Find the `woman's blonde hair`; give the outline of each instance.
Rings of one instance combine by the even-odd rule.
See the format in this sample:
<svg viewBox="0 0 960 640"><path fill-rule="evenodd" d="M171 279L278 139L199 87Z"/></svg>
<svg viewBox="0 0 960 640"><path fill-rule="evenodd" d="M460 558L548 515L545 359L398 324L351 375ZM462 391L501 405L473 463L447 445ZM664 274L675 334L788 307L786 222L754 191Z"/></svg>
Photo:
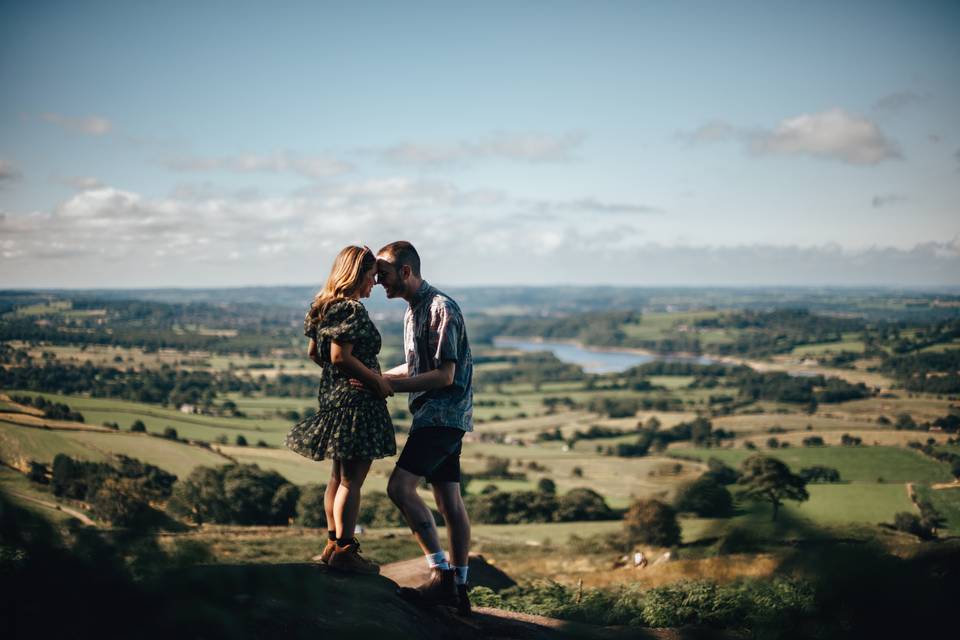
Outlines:
<svg viewBox="0 0 960 640"><path fill-rule="evenodd" d="M347 297L355 291L362 283L364 275L376 265L376 257L368 247L351 246L344 247L338 254L323 289L315 296L309 312L311 317L316 321L321 320L329 307L333 302Z"/></svg>

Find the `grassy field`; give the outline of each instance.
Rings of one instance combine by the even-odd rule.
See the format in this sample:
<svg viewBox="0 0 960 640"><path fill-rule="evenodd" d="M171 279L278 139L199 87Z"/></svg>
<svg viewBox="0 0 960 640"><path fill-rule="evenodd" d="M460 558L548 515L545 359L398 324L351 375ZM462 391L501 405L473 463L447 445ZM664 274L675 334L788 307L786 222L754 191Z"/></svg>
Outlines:
<svg viewBox="0 0 960 640"><path fill-rule="evenodd" d="M945 519L947 528L952 535L960 535L960 486L941 489L934 489L925 485L916 485L915 489L918 500L925 500L930 502L933 506Z"/></svg>
<svg viewBox="0 0 960 640"><path fill-rule="evenodd" d="M760 453L778 458L788 465L794 473L805 467L820 465L837 468L843 481L877 483L879 478L888 483L918 482L923 483L946 482L952 479L948 465L931 459L911 450L894 447L861 446L857 447L820 447L765 450ZM754 453L744 449L705 449L688 447L673 449L670 452L692 457L705 461L712 456L732 466L737 466L746 458Z"/></svg>
<svg viewBox="0 0 960 640"><path fill-rule="evenodd" d="M48 400L65 403L73 409L81 412L87 424L100 425L105 422L116 422L122 430L127 430L137 420L141 420L146 426L148 432L160 435L167 426L177 429L178 437L213 442L223 435L232 443L238 435L243 435L252 446L262 439L269 445L280 446L293 423L275 415L262 418L232 418L183 413L175 409L122 400L27 392L13 390L7 393L14 394L23 393L35 396L42 396ZM298 400L295 408L302 409L312 403L308 400Z"/></svg>
<svg viewBox="0 0 960 640"><path fill-rule="evenodd" d="M821 343L797 346L791 352L794 356L814 357L826 354L836 354L844 351L851 352L862 353L864 349L864 343L858 339L858 333L847 333L842 336L842 340L838 342Z"/></svg>
<svg viewBox="0 0 960 640"><path fill-rule="evenodd" d="M123 454L156 465L183 478L197 465L216 466L229 463L228 459L210 450L143 434L45 430L0 423L1 459L8 465L21 467L31 460L49 464L58 452L86 460L104 460L111 454Z"/></svg>

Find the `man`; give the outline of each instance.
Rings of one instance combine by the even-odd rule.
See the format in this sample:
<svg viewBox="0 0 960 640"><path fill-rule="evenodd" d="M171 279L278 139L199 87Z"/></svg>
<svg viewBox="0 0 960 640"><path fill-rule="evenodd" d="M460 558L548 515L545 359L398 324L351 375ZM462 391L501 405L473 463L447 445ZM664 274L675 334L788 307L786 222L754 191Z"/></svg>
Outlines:
<svg viewBox="0 0 960 640"><path fill-rule="evenodd" d="M412 421L409 436L388 483L388 494L403 514L425 555L431 571L429 580L415 589L401 589L401 596L425 604L456 605L460 614L469 615L470 607L467 592L468 556L470 537L470 524L460 491L460 455L463 435L472 430L472 358L461 311L456 302L421 279L419 255L409 242L399 241L386 245L377 253L378 281L384 288L388 298L403 298L409 305L404 318L405 363L385 373L395 392L408 392ZM437 506L445 521L450 545L450 562L445 558L432 513L416 491L423 477L430 483Z"/></svg>

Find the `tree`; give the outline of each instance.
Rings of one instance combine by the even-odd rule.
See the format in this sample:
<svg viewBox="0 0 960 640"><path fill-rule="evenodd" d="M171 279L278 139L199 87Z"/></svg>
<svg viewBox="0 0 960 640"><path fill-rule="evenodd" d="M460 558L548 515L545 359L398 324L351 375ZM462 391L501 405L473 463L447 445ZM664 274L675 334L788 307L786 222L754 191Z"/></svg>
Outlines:
<svg viewBox="0 0 960 640"><path fill-rule="evenodd" d="M808 483L812 483L820 481L831 483L841 482L841 478L838 470L834 468L820 465L815 465L811 467L801 469L799 475Z"/></svg>
<svg viewBox="0 0 960 640"><path fill-rule="evenodd" d="M537 490L543 493L556 494L556 484L552 479L548 478L541 478L538 482L537 486Z"/></svg>
<svg viewBox="0 0 960 640"><path fill-rule="evenodd" d="M681 531L677 519L676 511L668 505L658 500L636 500L629 508L624 517L624 525L628 541L632 545L639 542L660 546L670 546L676 544L680 541Z"/></svg>
<svg viewBox="0 0 960 640"><path fill-rule="evenodd" d="M162 436L164 438L172 440L178 440L178 434L176 429L167 425L164 429Z"/></svg>
<svg viewBox="0 0 960 640"><path fill-rule="evenodd" d="M568 492L560 498L557 507L555 519L559 521L590 521L611 519L614 513L607 504L602 495L589 488L575 488Z"/></svg>
<svg viewBox="0 0 960 640"><path fill-rule="evenodd" d="M810 498L806 488L806 481L801 477L792 473L787 465L778 459L760 454L754 454L743 461L741 466L742 474L739 483L745 487L743 496L768 501L773 505L772 520L776 520L779 509L784 500L805 501Z"/></svg>
<svg viewBox="0 0 960 640"><path fill-rule="evenodd" d="M147 431L145 423L141 420L137 419L139 420L134 421L130 428L130 432L138 432L142 433Z"/></svg>
<svg viewBox="0 0 960 640"><path fill-rule="evenodd" d="M247 446L248 444L247 440L242 434L238 434L236 437L235 442L236 446Z"/></svg>
<svg viewBox="0 0 960 640"><path fill-rule="evenodd" d="M680 487L674 501L674 507L680 512L691 512L701 517L728 517L733 511L733 501L731 493L727 488L710 477L703 476Z"/></svg>

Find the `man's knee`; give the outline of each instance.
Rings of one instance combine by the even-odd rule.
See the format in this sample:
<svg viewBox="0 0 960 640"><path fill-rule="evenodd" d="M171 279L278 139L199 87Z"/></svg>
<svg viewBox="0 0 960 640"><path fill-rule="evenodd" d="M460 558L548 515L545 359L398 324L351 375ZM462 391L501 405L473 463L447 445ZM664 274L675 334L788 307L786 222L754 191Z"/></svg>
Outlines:
<svg viewBox="0 0 960 640"><path fill-rule="evenodd" d="M387 493L394 504L402 509L404 505L409 499L411 491L405 482L394 472L389 479L387 489Z"/></svg>

